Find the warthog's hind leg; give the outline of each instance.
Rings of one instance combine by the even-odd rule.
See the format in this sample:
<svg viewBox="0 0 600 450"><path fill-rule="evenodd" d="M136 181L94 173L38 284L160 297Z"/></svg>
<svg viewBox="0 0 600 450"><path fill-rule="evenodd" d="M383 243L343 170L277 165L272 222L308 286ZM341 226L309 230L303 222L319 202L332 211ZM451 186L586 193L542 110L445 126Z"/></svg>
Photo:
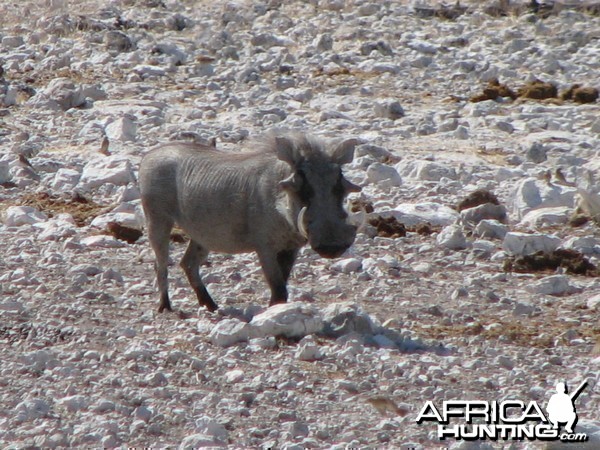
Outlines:
<svg viewBox="0 0 600 450"><path fill-rule="evenodd" d="M196 242L191 240L180 264L186 275L197 296L199 304L205 306L210 312L218 310L218 306L213 300L202 281L199 272L199 266L206 261L208 255L208 251Z"/></svg>
<svg viewBox="0 0 600 450"><path fill-rule="evenodd" d="M164 220L155 222L149 220L148 229L149 240L156 256L155 268L158 287L160 295L160 300L158 312L162 312L166 310L172 311L168 293L168 264L169 242L169 237L173 224L172 222Z"/></svg>
<svg viewBox="0 0 600 450"><path fill-rule="evenodd" d="M297 254L297 250L284 250L274 254L270 253L259 253L259 259L271 291L270 306L281 303L285 303L288 299L287 282L291 272Z"/></svg>

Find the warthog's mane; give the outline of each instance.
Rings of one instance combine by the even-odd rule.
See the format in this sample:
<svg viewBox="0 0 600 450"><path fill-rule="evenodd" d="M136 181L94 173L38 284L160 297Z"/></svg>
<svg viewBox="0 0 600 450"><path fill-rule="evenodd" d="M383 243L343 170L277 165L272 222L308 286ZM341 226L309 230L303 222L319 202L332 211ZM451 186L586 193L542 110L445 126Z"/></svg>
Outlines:
<svg viewBox="0 0 600 450"><path fill-rule="evenodd" d="M251 147L255 153L263 153L272 154L276 153L277 145L276 138L282 137L291 141L295 152L297 161L304 160L317 162L322 161L327 161L331 158L326 148L326 142L319 138L309 134L297 131L293 131L279 132L273 131L262 136L255 141Z"/></svg>
<svg viewBox="0 0 600 450"><path fill-rule="evenodd" d="M324 163L331 161L331 156L328 150L327 141L309 134L297 131L290 131L282 132L272 131L263 135L250 139L242 148L235 151L225 150L202 144L186 142L180 142L174 143L181 148L188 148L192 153L200 151L220 154L224 159L241 161L254 159L258 157L276 157L277 151L277 138L285 138L291 142L294 150L294 158L297 163L305 162L314 163L318 165Z"/></svg>

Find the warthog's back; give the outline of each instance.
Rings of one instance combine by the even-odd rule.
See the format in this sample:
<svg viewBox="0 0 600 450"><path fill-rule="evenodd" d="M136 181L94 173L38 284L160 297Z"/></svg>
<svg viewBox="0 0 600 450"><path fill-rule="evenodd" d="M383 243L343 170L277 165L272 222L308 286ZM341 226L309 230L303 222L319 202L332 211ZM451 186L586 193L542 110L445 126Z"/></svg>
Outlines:
<svg viewBox="0 0 600 450"><path fill-rule="evenodd" d="M183 143L176 143L157 148L145 156L140 167L139 179L143 205L147 214L175 221L195 240L208 249L232 253L252 250L268 237L264 226L255 226L261 223L285 226L276 208L275 199L280 195L276 185L290 170L271 153L227 153L205 146Z"/></svg>

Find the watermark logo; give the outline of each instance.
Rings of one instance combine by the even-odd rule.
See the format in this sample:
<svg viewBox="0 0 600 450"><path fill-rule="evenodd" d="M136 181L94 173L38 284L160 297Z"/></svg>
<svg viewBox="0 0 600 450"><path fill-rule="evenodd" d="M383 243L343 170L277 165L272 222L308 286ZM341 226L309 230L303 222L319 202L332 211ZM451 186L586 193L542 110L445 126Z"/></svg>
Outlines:
<svg viewBox="0 0 600 450"><path fill-rule="evenodd" d="M417 416L416 423L432 422L437 423L437 435L439 439L444 440L449 438L469 440L560 440L566 442L572 441L583 442L589 438L585 433L576 433L574 429L577 422L577 413L575 407L575 401L587 384L584 380L571 394L567 393L567 386L561 382L556 385L556 392L550 399L544 411L535 400L526 403L519 400L493 401L467 401L459 400L443 401L440 409L431 401L427 401Z"/></svg>

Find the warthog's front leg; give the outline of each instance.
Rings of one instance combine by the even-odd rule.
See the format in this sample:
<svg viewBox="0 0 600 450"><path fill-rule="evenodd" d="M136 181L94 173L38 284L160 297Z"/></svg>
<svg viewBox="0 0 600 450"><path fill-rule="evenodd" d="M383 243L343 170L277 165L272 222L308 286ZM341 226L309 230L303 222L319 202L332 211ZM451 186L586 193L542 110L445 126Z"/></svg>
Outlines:
<svg viewBox="0 0 600 450"><path fill-rule="evenodd" d="M284 250L277 253L277 261L279 265L286 284L291 274L295 260L297 256L298 251L296 248L291 250Z"/></svg>
<svg viewBox="0 0 600 450"><path fill-rule="evenodd" d="M165 310L172 310L168 293L168 264L169 242L169 236L173 223L167 220L157 220L153 221L149 220L148 229L149 240L154 251L156 259L155 264L155 268L158 287L160 295L160 300L158 312L162 312Z"/></svg>
<svg viewBox="0 0 600 450"><path fill-rule="evenodd" d="M271 291L270 306L281 303L285 303L288 299L287 282L290 275L297 254L297 250L284 250L277 253L265 252L259 252L258 256L266 279Z"/></svg>
<svg viewBox="0 0 600 450"><path fill-rule="evenodd" d="M181 265L187 277L197 296L199 304L206 307L210 312L217 310L218 306L213 300L202 281L199 272L199 266L206 261L209 252L203 247L192 240L189 244L187 249L181 261Z"/></svg>

